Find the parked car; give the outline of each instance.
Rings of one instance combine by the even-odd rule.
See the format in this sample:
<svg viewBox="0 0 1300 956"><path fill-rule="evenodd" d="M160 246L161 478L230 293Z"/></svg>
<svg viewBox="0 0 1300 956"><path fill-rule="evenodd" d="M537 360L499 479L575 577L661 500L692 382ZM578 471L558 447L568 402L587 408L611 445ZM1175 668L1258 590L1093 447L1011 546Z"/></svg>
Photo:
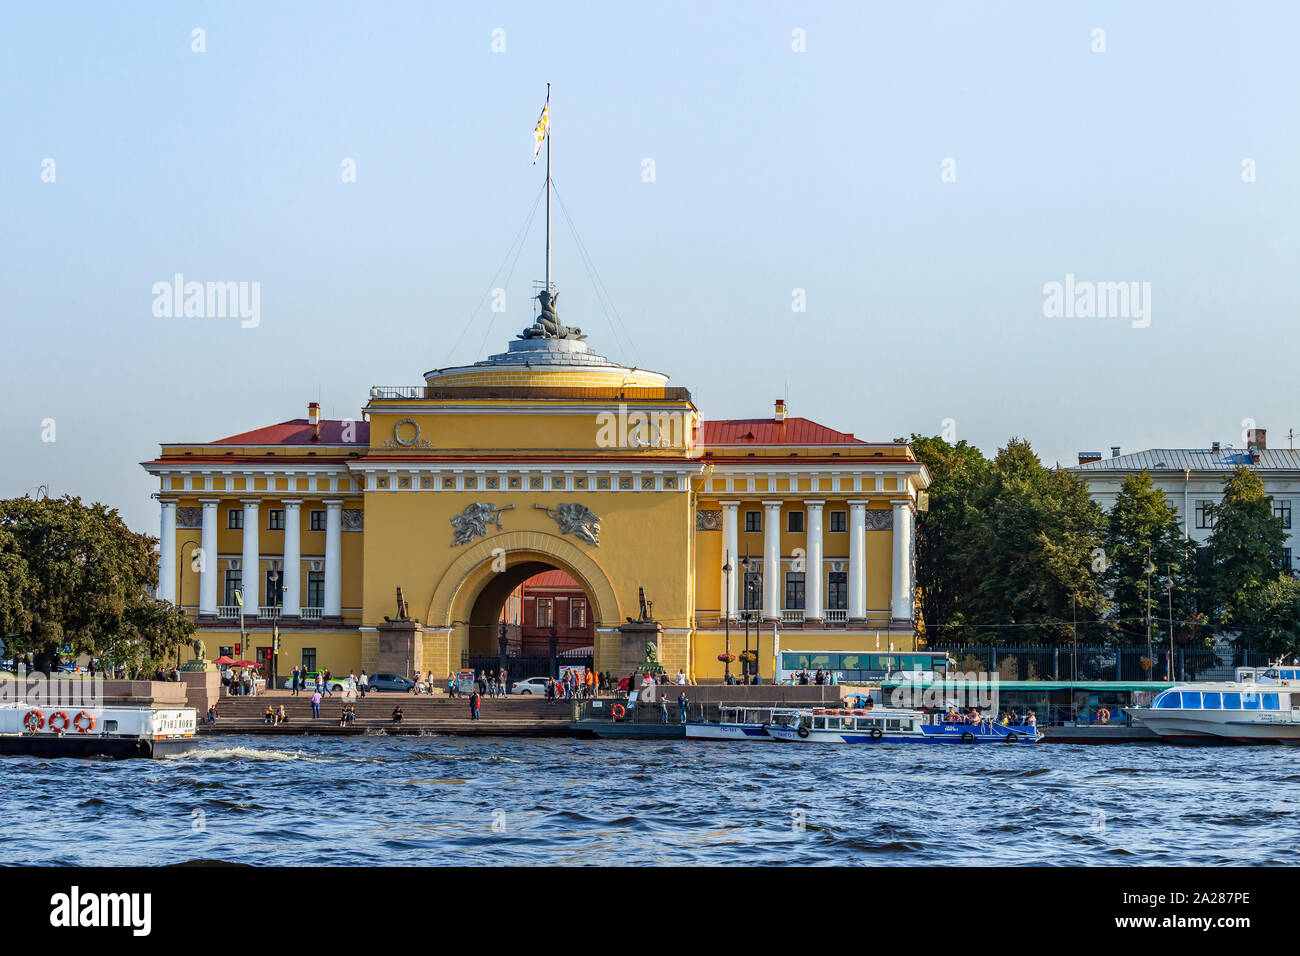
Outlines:
<svg viewBox="0 0 1300 956"><path fill-rule="evenodd" d="M412 692L415 686L415 682L400 675L388 673L381 673L368 676L367 692L386 691L408 693Z"/></svg>
<svg viewBox="0 0 1300 956"><path fill-rule="evenodd" d="M329 680L329 690L333 693L341 693L352 690L353 686L350 678L331 676ZM307 677L304 682L304 690L313 691L318 687L318 678L315 674ZM292 677L284 680L282 686L286 689L292 689Z"/></svg>
<svg viewBox="0 0 1300 956"><path fill-rule="evenodd" d="M510 693L524 695L545 695L548 681L547 677L530 677L513 683L510 688Z"/></svg>

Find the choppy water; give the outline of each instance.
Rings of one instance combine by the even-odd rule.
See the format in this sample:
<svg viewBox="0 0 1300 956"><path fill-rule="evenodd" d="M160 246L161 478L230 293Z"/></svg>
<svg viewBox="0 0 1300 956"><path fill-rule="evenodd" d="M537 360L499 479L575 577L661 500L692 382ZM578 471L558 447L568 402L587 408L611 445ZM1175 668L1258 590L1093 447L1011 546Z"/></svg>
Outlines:
<svg viewBox="0 0 1300 956"><path fill-rule="evenodd" d="M1271 747L1199 748L1152 745L981 747L883 745L839 748L767 744L401 737L208 739L193 754L157 761L95 761L6 758L0 763L0 864L145 865L208 859L267 864L736 864L740 863L1055 864L1281 864L1293 862L1279 833L1294 833L1300 786L1300 750Z"/></svg>

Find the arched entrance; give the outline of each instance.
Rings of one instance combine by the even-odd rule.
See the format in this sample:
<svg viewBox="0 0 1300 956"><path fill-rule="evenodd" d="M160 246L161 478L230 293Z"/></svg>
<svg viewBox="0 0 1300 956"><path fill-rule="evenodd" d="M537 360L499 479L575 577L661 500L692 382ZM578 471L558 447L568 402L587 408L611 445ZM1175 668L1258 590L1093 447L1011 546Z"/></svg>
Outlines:
<svg viewBox="0 0 1300 956"><path fill-rule="evenodd" d="M523 582L537 574L551 570L562 570L580 587L585 596L594 635L594 666L601 666L602 658L618 653L617 626L622 619L615 589L596 560L571 542L551 534L536 532L512 532L485 538L468 547L446 570L434 593L425 619L427 629L447 634L447 652L450 666L470 666L470 659L495 661L499 652L498 634L501 608L514 590ZM533 675L511 670L511 680ZM526 668L545 672L545 664L539 662Z"/></svg>

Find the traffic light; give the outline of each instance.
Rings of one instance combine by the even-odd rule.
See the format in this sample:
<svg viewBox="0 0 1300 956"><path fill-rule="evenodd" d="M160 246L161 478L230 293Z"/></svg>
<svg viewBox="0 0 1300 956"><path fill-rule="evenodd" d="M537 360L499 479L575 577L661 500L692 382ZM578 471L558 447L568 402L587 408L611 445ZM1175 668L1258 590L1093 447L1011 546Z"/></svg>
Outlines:
<svg viewBox="0 0 1300 956"><path fill-rule="evenodd" d="M235 654L237 657L241 655L242 652L241 645L242 644L236 643L235 648Z"/></svg>

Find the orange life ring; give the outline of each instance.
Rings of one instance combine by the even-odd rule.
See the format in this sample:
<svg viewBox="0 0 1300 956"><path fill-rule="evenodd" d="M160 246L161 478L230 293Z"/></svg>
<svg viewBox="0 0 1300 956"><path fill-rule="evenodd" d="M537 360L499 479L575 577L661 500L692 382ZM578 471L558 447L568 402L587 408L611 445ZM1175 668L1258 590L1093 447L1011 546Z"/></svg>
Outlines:
<svg viewBox="0 0 1300 956"><path fill-rule="evenodd" d="M72 725L79 733L85 734L94 729L96 723L94 717L86 711L82 709L73 720Z"/></svg>
<svg viewBox="0 0 1300 956"><path fill-rule="evenodd" d="M24 725L28 732L36 732L43 728L46 722L44 715L41 711L33 709L28 711L24 717Z"/></svg>
<svg viewBox="0 0 1300 956"><path fill-rule="evenodd" d="M1105 708L1101 708L1096 713L1095 718L1095 722L1100 723L1105 723L1110 720L1111 714L1109 710Z"/></svg>
<svg viewBox="0 0 1300 956"><path fill-rule="evenodd" d="M621 719L625 716L626 710L621 704L616 703L611 708L611 715L616 719Z"/></svg>
<svg viewBox="0 0 1300 956"><path fill-rule="evenodd" d="M56 734L62 734L71 726L71 722L66 712L60 711L55 711L50 716L48 724L50 731ZM56 727L56 720L59 722Z"/></svg>

